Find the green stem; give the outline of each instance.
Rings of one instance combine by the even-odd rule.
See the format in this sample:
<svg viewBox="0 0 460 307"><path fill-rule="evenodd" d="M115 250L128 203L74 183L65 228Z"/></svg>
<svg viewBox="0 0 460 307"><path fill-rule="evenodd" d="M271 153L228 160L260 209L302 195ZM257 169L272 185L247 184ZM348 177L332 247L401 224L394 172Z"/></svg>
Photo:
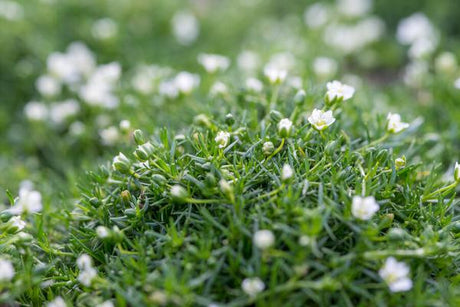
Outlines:
<svg viewBox="0 0 460 307"><path fill-rule="evenodd" d="M358 151L362 151L366 149L382 142L386 140L391 135L387 133L386 132L383 136L376 140L356 150Z"/></svg>
<svg viewBox="0 0 460 307"><path fill-rule="evenodd" d="M458 183L456 182L453 183L449 185L439 189L427 195L422 197L422 201L426 201L431 199L435 196L442 193L447 192L448 192L453 189L455 189Z"/></svg>
<svg viewBox="0 0 460 307"><path fill-rule="evenodd" d="M274 89L273 93L271 97L269 109L274 109L274 108L276 104L279 93L280 86L278 85L276 85Z"/></svg>
<svg viewBox="0 0 460 307"><path fill-rule="evenodd" d="M268 157L266 161L270 160L271 158L281 151L283 147L285 142L285 138L283 138L279 147Z"/></svg>

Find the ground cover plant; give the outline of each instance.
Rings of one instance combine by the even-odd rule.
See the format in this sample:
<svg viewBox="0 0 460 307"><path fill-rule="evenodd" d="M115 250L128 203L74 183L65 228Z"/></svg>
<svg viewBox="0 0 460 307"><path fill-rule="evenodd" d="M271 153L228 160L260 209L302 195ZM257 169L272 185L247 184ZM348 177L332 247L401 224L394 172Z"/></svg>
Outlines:
<svg viewBox="0 0 460 307"><path fill-rule="evenodd" d="M0 60L1 187L3 192L0 208L0 303L10 306L277 306L284 304L295 306L456 306L460 304L458 186L460 179L457 101L460 97L460 77L455 4L441 1L408 1L393 13L388 13L393 1L347 0L281 4L275 1L167 1L115 1L113 6L103 1L31 2L0 0L0 39L4 46Z"/></svg>

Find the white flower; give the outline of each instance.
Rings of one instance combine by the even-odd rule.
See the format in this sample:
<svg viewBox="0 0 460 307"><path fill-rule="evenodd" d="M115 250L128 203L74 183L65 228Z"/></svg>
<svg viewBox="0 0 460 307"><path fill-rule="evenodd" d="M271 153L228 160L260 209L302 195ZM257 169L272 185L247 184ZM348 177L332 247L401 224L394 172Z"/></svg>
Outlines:
<svg viewBox="0 0 460 307"><path fill-rule="evenodd" d="M216 137L215 138L215 142L218 144L219 148L224 148L228 145L230 138L230 134L229 132L219 131Z"/></svg>
<svg viewBox="0 0 460 307"><path fill-rule="evenodd" d="M343 14L347 16L353 17L357 17L362 16L369 12L372 7L372 0L338 0L337 6L339 11Z"/></svg>
<svg viewBox="0 0 460 307"><path fill-rule="evenodd" d="M261 279L257 277L253 277L255 278L247 278L243 280L242 284L242 288L244 292L250 296L254 296L261 292L265 289L265 285Z"/></svg>
<svg viewBox="0 0 460 307"><path fill-rule="evenodd" d="M256 247L263 250L269 248L274 244L275 240L275 238L273 232L269 230L260 230L256 232L255 233L253 237L253 241Z"/></svg>
<svg viewBox="0 0 460 307"><path fill-rule="evenodd" d="M118 29L117 25L112 19L108 18L103 18L94 22L91 29L91 34L92 32L93 37L99 40L106 40L116 36Z"/></svg>
<svg viewBox="0 0 460 307"><path fill-rule="evenodd" d="M259 80L255 78L251 77L251 78L246 79L245 85L246 83L246 88L250 91L257 93L261 92L263 89L263 83Z"/></svg>
<svg viewBox="0 0 460 307"><path fill-rule="evenodd" d="M313 70L316 76L323 79L333 76L336 74L338 67L337 63L334 59L326 57L318 57L314 59L313 64Z"/></svg>
<svg viewBox="0 0 460 307"><path fill-rule="evenodd" d="M178 74L177 75L174 80L174 85L176 89L179 93L186 94L190 94L194 88L195 88L199 85L200 81L200 77L198 75L183 71Z"/></svg>
<svg viewBox="0 0 460 307"><path fill-rule="evenodd" d="M105 301L102 303L95 306L97 307L114 307L114 305L111 301L107 300L109 301Z"/></svg>
<svg viewBox="0 0 460 307"><path fill-rule="evenodd" d="M99 238L103 239L109 237L110 234L108 229L106 227L102 226L98 226L96 229L96 233Z"/></svg>
<svg viewBox="0 0 460 307"><path fill-rule="evenodd" d="M264 70L264 74L267 78L272 84L277 84L281 83L286 79L287 75L287 71L283 69L280 69L272 65L267 65Z"/></svg>
<svg viewBox="0 0 460 307"><path fill-rule="evenodd" d="M412 288L412 280L408 276L410 269L405 263L396 261L396 259L392 257L388 257L383 267L379 270L379 274L382 279L386 282L392 292L398 292L407 291Z"/></svg>
<svg viewBox="0 0 460 307"><path fill-rule="evenodd" d="M131 125L131 124L129 120L121 120L119 124L120 130L124 131L128 131L130 129Z"/></svg>
<svg viewBox="0 0 460 307"><path fill-rule="evenodd" d="M304 20L305 24L311 28L317 28L322 26L328 22L330 15L330 11L328 7L324 4L319 2L316 3L308 7L304 13Z"/></svg>
<svg viewBox="0 0 460 307"><path fill-rule="evenodd" d="M215 96L224 95L228 93L228 87L223 83L219 81L216 81L212 86L210 90L210 94L213 96Z"/></svg>
<svg viewBox="0 0 460 307"><path fill-rule="evenodd" d="M310 117L308 117L308 121L313 125L316 130L322 131L335 122L335 118L333 116L332 111L328 111L324 112L318 109L314 109Z"/></svg>
<svg viewBox="0 0 460 307"><path fill-rule="evenodd" d="M230 59L224 56L215 54L207 54L203 53L198 55L198 61L205 69L208 73L214 73L218 71L224 71L229 67L230 63Z"/></svg>
<svg viewBox="0 0 460 307"><path fill-rule="evenodd" d="M454 86L456 89L460 89L460 78L456 79L454 82Z"/></svg>
<svg viewBox="0 0 460 307"><path fill-rule="evenodd" d="M195 16L188 12L182 11L176 13L171 20L173 33L176 39L180 44L185 45L189 45L193 43L197 38L199 34L199 23Z"/></svg>
<svg viewBox="0 0 460 307"><path fill-rule="evenodd" d="M56 124L61 124L68 118L76 115L80 110L80 106L78 102L74 99L69 99L52 105L51 106L49 112L49 116L52 122Z"/></svg>
<svg viewBox="0 0 460 307"><path fill-rule="evenodd" d="M282 170L282 172L281 177L282 181L286 181L292 178L293 174L294 174L293 170L289 164L284 164Z"/></svg>
<svg viewBox="0 0 460 307"><path fill-rule="evenodd" d="M259 67L260 63L260 59L256 52L250 51L243 51L238 55L237 60L237 64L239 68L240 69L247 72L251 72L256 70Z"/></svg>
<svg viewBox="0 0 460 307"><path fill-rule="evenodd" d="M32 102L27 103L24 108L24 112L26 117L30 120L37 121L44 121L48 116L48 109L46 105L44 103L32 101Z"/></svg>
<svg viewBox="0 0 460 307"><path fill-rule="evenodd" d="M283 120L282 118L278 124L278 132L281 137L289 137L290 133L291 133L293 124L291 120L287 118L284 118Z"/></svg>
<svg viewBox="0 0 460 307"><path fill-rule="evenodd" d="M22 19L24 15L24 10L21 4L18 3L14 1L13 1L4 0L0 1L0 17L4 17L5 19L13 21Z"/></svg>
<svg viewBox="0 0 460 307"><path fill-rule="evenodd" d="M61 84L56 79L52 77L47 75L43 75L38 78L36 82L36 87L40 94L44 96L51 97L60 94L61 90Z"/></svg>
<svg viewBox="0 0 460 307"><path fill-rule="evenodd" d="M188 197L188 193L186 189L179 185L174 185L173 187L172 185L170 192L172 197L177 199L180 200L184 200Z"/></svg>
<svg viewBox="0 0 460 307"><path fill-rule="evenodd" d="M387 131L391 133L398 133L408 128L409 126L409 124L401 121L401 118L399 114L395 114L389 113L387 117L388 122L387 125Z"/></svg>
<svg viewBox="0 0 460 307"><path fill-rule="evenodd" d="M454 171L454 178L456 182L460 181L460 165L457 161L455 164Z"/></svg>
<svg viewBox="0 0 460 307"><path fill-rule="evenodd" d="M343 99L343 101L345 101L353 97L355 90L354 88L348 85L342 83L338 81L327 82L327 91L326 95L330 101L334 99Z"/></svg>
<svg viewBox="0 0 460 307"><path fill-rule="evenodd" d="M451 52L442 52L435 60L435 68L436 72L446 74L450 74L454 73L457 69L458 65L457 60L455 56L456 55Z"/></svg>
<svg viewBox="0 0 460 307"><path fill-rule="evenodd" d="M420 39L427 39L437 43L437 33L435 29L429 19L422 13L414 13L414 14L400 21L398 25L396 37L401 44L410 45L414 43Z"/></svg>
<svg viewBox="0 0 460 307"><path fill-rule="evenodd" d="M0 259L0 282L2 282L7 281L5 282L11 281L15 274L15 272L14 268L12 264L9 260Z"/></svg>
<svg viewBox="0 0 460 307"><path fill-rule="evenodd" d="M353 216L359 219L364 220L369 220L379 209L379 205L376 201L374 197L371 196L367 197L354 196L352 200L352 207L351 209Z"/></svg>
<svg viewBox="0 0 460 307"><path fill-rule="evenodd" d="M53 300L47 303L46 307L65 307L67 306L65 302L62 297L58 296Z"/></svg>
<svg viewBox="0 0 460 307"><path fill-rule="evenodd" d="M8 221L10 221L12 226L17 228L18 231L20 231L25 228L26 224L26 222L22 220L20 216L14 216Z"/></svg>
<svg viewBox="0 0 460 307"><path fill-rule="evenodd" d="M32 190L30 186L24 186L19 189L19 195L15 202L14 206L6 210L8 212L14 215L20 215L25 212L28 213L36 213L42 211L42 197L40 192Z"/></svg>
<svg viewBox="0 0 460 307"><path fill-rule="evenodd" d="M81 254L77 259L76 263L79 269L82 270L93 267L92 266L92 260L90 256L86 254Z"/></svg>
<svg viewBox="0 0 460 307"><path fill-rule="evenodd" d="M103 129L99 131L99 135L101 138L102 144L110 146L113 145L119 140L120 136L118 129L114 126L110 126L109 128Z"/></svg>
<svg viewBox="0 0 460 307"><path fill-rule="evenodd" d="M84 133L85 129L85 125L82 122L78 121L74 121L69 127L69 132L70 134L75 136L79 136Z"/></svg>
<svg viewBox="0 0 460 307"><path fill-rule="evenodd" d="M93 279L97 276L97 272L94 268L90 267L91 268L88 268L81 270L78 276L78 281L82 284L88 287L91 285Z"/></svg>
<svg viewBox="0 0 460 307"><path fill-rule="evenodd" d="M398 170L404 168L406 165L406 158L404 155L396 159L395 160L395 168Z"/></svg>

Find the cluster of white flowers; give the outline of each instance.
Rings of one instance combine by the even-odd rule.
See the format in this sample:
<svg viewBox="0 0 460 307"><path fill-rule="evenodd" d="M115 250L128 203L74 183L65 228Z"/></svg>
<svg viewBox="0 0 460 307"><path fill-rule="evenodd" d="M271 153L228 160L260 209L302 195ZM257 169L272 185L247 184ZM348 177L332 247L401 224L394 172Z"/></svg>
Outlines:
<svg viewBox="0 0 460 307"><path fill-rule="evenodd" d="M76 263L80 271L80 272L78 276L78 281L85 286L89 287L91 284L93 280L97 275L97 271L93 268L92 260L90 256L86 254L82 254L82 255L78 257Z"/></svg>
<svg viewBox="0 0 460 307"><path fill-rule="evenodd" d="M230 65L230 59L224 56L215 54L210 54L202 53L198 55L198 61L204 68L208 73L215 73L218 71L225 71Z"/></svg>

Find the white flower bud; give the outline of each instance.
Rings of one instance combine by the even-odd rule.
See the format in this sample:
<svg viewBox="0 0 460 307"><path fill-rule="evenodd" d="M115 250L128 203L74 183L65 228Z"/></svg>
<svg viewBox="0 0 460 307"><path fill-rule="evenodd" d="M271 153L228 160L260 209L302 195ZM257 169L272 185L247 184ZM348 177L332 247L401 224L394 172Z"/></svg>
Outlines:
<svg viewBox="0 0 460 307"><path fill-rule="evenodd" d="M283 182L287 181L292 178L294 173L290 165L286 164L284 164L282 170L281 178Z"/></svg>
<svg viewBox="0 0 460 307"><path fill-rule="evenodd" d="M247 278L243 280L242 284L242 288L244 292L250 296L254 296L261 292L265 289L265 285L261 279L257 277L253 277L255 278Z"/></svg>
<svg viewBox="0 0 460 307"><path fill-rule="evenodd" d="M227 147L228 144L230 139L230 133L222 131L220 131L215 138L215 142L217 143L219 148L223 148Z"/></svg>
<svg viewBox="0 0 460 307"><path fill-rule="evenodd" d="M114 157L112 165L113 169L118 171L122 173L128 173L130 169L130 165L131 165L130 161L124 154L120 152L119 155L118 155Z"/></svg>
<svg viewBox="0 0 460 307"><path fill-rule="evenodd" d="M282 118L278 124L278 132L281 137L285 138L290 136L292 129L293 124L291 120L287 118L284 118L283 120Z"/></svg>
<svg viewBox="0 0 460 307"><path fill-rule="evenodd" d="M270 248L274 244L275 240L275 237L272 231L268 230L259 230L254 234L253 238L253 242L255 246L262 250Z"/></svg>
<svg viewBox="0 0 460 307"><path fill-rule="evenodd" d="M264 143L262 148L264 155L268 155L267 156L273 153L275 148L273 143L269 141Z"/></svg>

